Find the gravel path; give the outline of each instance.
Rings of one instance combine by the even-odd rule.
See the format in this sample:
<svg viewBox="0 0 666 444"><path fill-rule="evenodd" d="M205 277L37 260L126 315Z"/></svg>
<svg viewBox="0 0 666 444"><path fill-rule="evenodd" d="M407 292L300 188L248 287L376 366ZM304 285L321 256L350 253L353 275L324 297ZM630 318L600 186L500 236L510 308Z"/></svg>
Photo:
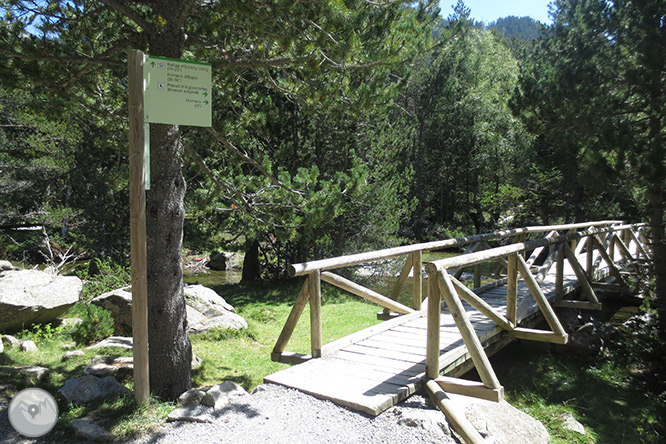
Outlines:
<svg viewBox="0 0 666 444"><path fill-rule="evenodd" d="M452 444L458 442L450 437L442 413L428 408L423 397L416 395L399 405L388 410L377 417L370 417L338 406L328 401L323 401L294 390L270 384L259 387L254 394L235 398L224 408L214 413L212 423L198 423L176 422L166 424L160 432L132 441L138 444L179 444L183 443L200 444L212 443L219 444L300 444L379 444L383 443L400 444ZM14 444L50 443L74 441L56 431L39 439L26 439L17 434L10 426L7 416L7 403L0 403L0 442Z"/></svg>
<svg viewBox="0 0 666 444"><path fill-rule="evenodd" d="M164 432L136 442L140 444L209 443L257 444L261 443L282 444L356 444L366 443L371 444L390 443L394 444L455 443L453 439L444 432L431 418L444 419L440 412L426 408L425 401L422 397L414 396L398 407L391 408L377 417L366 416L338 406L328 401L323 401L295 390L268 384L252 395L235 398L231 403L217 413L212 424L184 423L170 423ZM426 427L414 427L418 423Z"/></svg>

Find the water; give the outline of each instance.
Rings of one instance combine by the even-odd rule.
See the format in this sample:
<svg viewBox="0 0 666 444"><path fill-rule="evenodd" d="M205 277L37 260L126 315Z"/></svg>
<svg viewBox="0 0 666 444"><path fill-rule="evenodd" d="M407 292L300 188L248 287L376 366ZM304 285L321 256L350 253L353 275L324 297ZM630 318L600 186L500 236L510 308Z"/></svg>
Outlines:
<svg viewBox="0 0 666 444"><path fill-rule="evenodd" d="M241 281L242 273L241 271L215 271L211 270L207 272L195 274L184 272L183 281L188 284L199 284L210 288L228 285L233 285L237 284Z"/></svg>

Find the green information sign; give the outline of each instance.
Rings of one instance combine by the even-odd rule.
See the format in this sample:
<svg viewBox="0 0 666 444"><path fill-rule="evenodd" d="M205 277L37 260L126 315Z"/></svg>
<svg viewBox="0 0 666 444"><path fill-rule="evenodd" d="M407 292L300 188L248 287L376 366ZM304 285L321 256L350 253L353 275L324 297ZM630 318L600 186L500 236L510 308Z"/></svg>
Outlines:
<svg viewBox="0 0 666 444"><path fill-rule="evenodd" d="M152 56L147 56L144 65L144 117L146 122L210 127L212 126L212 99L211 64L195 62Z"/></svg>

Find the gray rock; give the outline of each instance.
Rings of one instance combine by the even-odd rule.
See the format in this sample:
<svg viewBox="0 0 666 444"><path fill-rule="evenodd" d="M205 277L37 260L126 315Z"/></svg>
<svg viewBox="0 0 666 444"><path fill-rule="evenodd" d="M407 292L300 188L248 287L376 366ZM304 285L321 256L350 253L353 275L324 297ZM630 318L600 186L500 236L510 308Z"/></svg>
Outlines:
<svg viewBox="0 0 666 444"><path fill-rule="evenodd" d="M189 327L188 333L201 333L209 330L213 328L218 328L239 330L248 328L248 325L244 318L234 313L228 313L207 317L200 322Z"/></svg>
<svg viewBox="0 0 666 444"><path fill-rule="evenodd" d="M62 276L36 270L4 271L0 276L0 331L15 331L34 323L44 323L53 321L79 300L83 282L78 277L70 276Z"/></svg>
<svg viewBox="0 0 666 444"><path fill-rule="evenodd" d="M205 316L211 316L230 312L235 313L235 309L213 290L202 285L186 285L184 288L184 293L187 304Z"/></svg>
<svg viewBox="0 0 666 444"><path fill-rule="evenodd" d="M178 403L180 406L184 406L199 405L206 394L208 388L198 388L196 389L192 389L187 391L180 395L178 399Z"/></svg>
<svg viewBox="0 0 666 444"><path fill-rule="evenodd" d="M33 341L29 340L28 340L21 342L20 347L21 351L24 352L30 352L37 351L38 349L36 345Z"/></svg>
<svg viewBox="0 0 666 444"><path fill-rule="evenodd" d="M21 342L16 338L13 336L9 335L6 335L2 336L2 343L3 343L9 347L13 348L15 347L19 347Z"/></svg>
<svg viewBox="0 0 666 444"><path fill-rule="evenodd" d="M88 417L84 417L73 420L70 424L76 435L84 439L93 441L106 440L110 438L110 433L93 421L95 420Z"/></svg>
<svg viewBox="0 0 666 444"><path fill-rule="evenodd" d="M167 422L181 421L203 423L211 423L213 419L210 413L211 409L209 407L197 405L190 405L181 407L180 407L170 413L167 418Z"/></svg>
<svg viewBox="0 0 666 444"><path fill-rule="evenodd" d="M195 370L200 368L202 364L202 359L193 353L192 356L192 361L191 366L192 370Z"/></svg>
<svg viewBox="0 0 666 444"><path fill-rule="evenodd" d="M562 421L562 427L567 430L569 430L582 435L586 435L585 427L580 422L576 420L570 412L568 412L559 416Z"/></svg>
<svg viewBox="0 0 666 444"><path fill-rule="evenodd" d="M101 378L91 375L86 375L79 378L67 380L64 386L57 391L66 401L81 404L93 401L101 398L108 399L128 394L131 391L110 376Z"/></svg>
<svg viewBox="0 0 666 444"><path fill-rule="evenodd" d="M439 410L413 409L403 409L399 410L398 424L409 427L421 428L435 435L439 434L443 434L447 436L451 435L449 425L444 416Z"/></svg>
<svg viewBox="0 0 666 444"><path fill-rule="evenodd" d="M242 386L230 381L226 381L221 384L214 386L207 391L201 402L202 405L210 406L217 410L218 410L225 406L229 403L231 398L235 397L248 395L248 392Z"/></svg>
<svg viewBox="0 0 666 444"><path fill-rule="evenodd" d="M82 356L85 354L82 350L71 350L73 351L68 351L62 356L61 361L66 361L75 357Z"/></svg>
<svg viewBox="0 0 666 444"><path fill-rule="evenodd" d="M206 317L227 314L235 314L235 309L213 290L201 285L185 285L184 294L186 305L188 325L191 327L202 323ZM116 335L128 336L132 334L132 299L130 286L103 294L93 299L91 303L111 311L114 321L114 331ZM240 325L236 323L230 325Z"/></svg>
<svg viewBox="0 0 666 444"><path fill-rule="evenodd" d="M0 260L0 271L10 271L15 269L11 262L4 260Z"/></svg>
<svg viewBox="0 0 666 444"><path fill-rule="evenodd" d="M121 336L128 336L132 334L132 296L130 287L118 289L103 294L91 300L90 303L110 311L114 320L114 334Z"/></svg>
<svg viewBox="0 0 666 444"><path fill-rule="evenodd" d="M117 347L129 349L133 348L133 337L116 336L112 336L103 340L96 344L90 346L85 349L93 349L106 348Z"/></svg>
<svg viewBox="0 0 666 444"><path fill-rule="evenodd" d="M83 370L84 375L93 375L99 377L111 376L117 379L121 379L133 376L133 357L109 356L96 356L91 359L91 365L87 367Z"/></svg>
<svg viewBox="0 0 666 444"><path fill-rule="evenodd" d="M21 374L25 375L28 382L33 382L33 383L37 380L42 380L46 378L50 375L51 371L49 368L42 367L38 366L23 366L19 367L4 367L3 369L10 372L15 373Z"/></svg>
<svg viewBox="0 0 666 444"><path fill-rule="evenodd" d="M460 408L470 422L480 433L484 437L486 442L492 442L496 444L517 444L518 442L528 444L550 444L550 437L543 424L525 413L515 408L505 401L495 402L453 394L447 394ZM516 437L521 437L521 441L516 441Z"/></svg>
<svg viewBox="0 0 666 444"><path fill-rule="evenodd" d="M0 342L0 353L3 353L4 351L4 344L1 340Z"/></svg>
<svg viewBox="0 0 666 444"><path fill-rule="evenodd" d="M235 253L223 252L219 252L210 256L210 260L207 265L212 270L222 271L231 270L241 270L243 266L243 256L239 254Z"/></svg>

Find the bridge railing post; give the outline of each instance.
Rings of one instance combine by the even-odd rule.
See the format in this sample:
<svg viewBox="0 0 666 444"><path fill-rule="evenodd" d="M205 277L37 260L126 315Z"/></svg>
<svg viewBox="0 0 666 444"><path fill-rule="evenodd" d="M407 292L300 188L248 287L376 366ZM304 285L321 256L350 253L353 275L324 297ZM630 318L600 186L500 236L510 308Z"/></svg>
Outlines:
<svg viewBox="0 0 666 444"><path fill-rule="evenodd" d="M439 375L440 331L441 309L441 295L438 282L436 269L432 270L428 269L428 295L427 318L426 355L426 376L430 379L436 379Z"/></svg>
<svg viewBox="0 0 666 444"><path fill-rule="evenodd" d="M316 270L308 275L310 294L310 313L311 335L311 354L313 358L321 357L322 351L322 323L321 300L321 270Z"/></svg>
<svg viewBox="0 0 666 444"><path fill-rule="evenodd" d="M418 251L413 253L412 254L413 279L412 304L412 308L416 310L420 309L422 301L423 286L422 279L422 270L423 262L422 251Z"/></svg>

